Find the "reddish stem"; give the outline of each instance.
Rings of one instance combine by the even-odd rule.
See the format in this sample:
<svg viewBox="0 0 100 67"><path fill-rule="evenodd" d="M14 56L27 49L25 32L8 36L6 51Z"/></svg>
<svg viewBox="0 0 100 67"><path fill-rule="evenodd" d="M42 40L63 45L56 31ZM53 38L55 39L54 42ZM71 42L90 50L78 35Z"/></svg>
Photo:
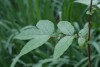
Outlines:
<svg viewBox="0 0 100 67"><path fill-rule="evenodd" d="M90 32L91 28L90 24L91 20L91 15L89 15L88 18L88 61L89 67L91 67L91 61L90 63L91 56L91 54L90 49L91 51L90 46ZM90 14L92 11L92 0L91 0L90 5Z"/></svg>

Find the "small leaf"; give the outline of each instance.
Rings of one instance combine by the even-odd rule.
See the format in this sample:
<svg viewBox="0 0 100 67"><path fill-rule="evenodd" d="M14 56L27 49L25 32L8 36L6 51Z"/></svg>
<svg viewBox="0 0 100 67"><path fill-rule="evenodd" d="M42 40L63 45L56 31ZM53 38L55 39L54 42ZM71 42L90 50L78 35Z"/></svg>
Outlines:
<svg viewBox="0 0 100 67"><path fill-rule="evenodd" d="M80 37L83 37L88 35L88 23L86 23L83 29L80 30L78 34Z"/></svg>
<svg viewBox="0 0 100 67"><path fill-rule="evenodd" d="M86 40L85 38L79 37L78 39L78 43L81 48L84 44Z"/></svg>
<svg viewBox="0 0 100 67"><path fill-rule="evenodd" d="M61 32L67 35L73 35L74 33L74 27L67 21L60 21L58 24L58 28L59 28Z"/></svg>
<svg viewBox="0 0 100 67"><path fill-rule="evenodd" d="M100 4L99 4L95 6L99 7L97 8L100 8Z"/></svg>
<svg viewBox="0 0 100 67"><path fill-rule="evenodd" d="M89 11L86 12L87 15L91 15L95 12L92 10L91 12Z"/></svg>
<svg viewBox="0 0 100 67"><path fill-rule="evenodd" d="M51 21L47 20L40 20L37 24L36 26L46 34L52 34L54 31L54 25Z"/></svg>
<svg viewBox="0 0 100 67"><path fill-rule="evenodd" d="M81 3L85 5L88 5L89 7L90 3L91 0L75 0L77 1L73 1L76 2ZM98 4L98 0L93 0L93 5L94 5Z"/></svg>
<svg viewBox="0 0 100 67"><path fill-rule="evenodd" d="M64 37L59 41L55 47L53 56L55 60L56 59L59 58L69 47L72 43L75 36L66 36Z"/></svg>
<svg viewBox="0 0 100 67"><path fill-rule="evenodd" d="M28 42L22 49L20 53L15 59L12 63L10 67L14 67L19 58L25 54L26 54L35 49L39 47L45 43L50 37L51 36L42 36L39 38L33 39Z"/></svg>

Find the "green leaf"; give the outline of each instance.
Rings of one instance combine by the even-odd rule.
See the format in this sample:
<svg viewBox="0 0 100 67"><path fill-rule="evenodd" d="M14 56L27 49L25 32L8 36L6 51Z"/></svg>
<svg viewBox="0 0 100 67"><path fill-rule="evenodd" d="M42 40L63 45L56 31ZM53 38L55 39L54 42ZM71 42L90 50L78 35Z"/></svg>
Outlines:
<svg viewBox="0 0 100 67"><path fill-rule="evenodd" d="M22 49L19 55L15 58L10 67L14 67L19 58L24 55L37 48L44 44L50 37L51 36L42 36L39 38L33 39L28 42Z"/></svg>
<svg viewBox="0 0 100 67"><path fill-rule="evenodd" d="M24 30L19 33L19 34L14 37L14 39L26 40L36 38L41 38L39 37L44 35L45 37L45 35L41 30L33 28L29 28L31 29Z"/></svg>
<svg viewBox="0 0 100 67"><path fill-rule="evenodd" d="M99 7L97 8L100 8L100 4L99 4L95 6Z"/></svg>
<svg viewBox="0 0 100 67"><path fill-rule="evenodd" d="M86 23L83 29L80 30L78 34L80 37L83 37L88 35L88 23Z"/></svg>
<svg viewBox="0 0 100 67"><path fill-rule="evenodd" d="M55 47L53 56L55 60L56 59L59 58L69 47L72 43L75 36L66 36L64 37L59 41Z"/></svg>
<svg viewBox="0 0 100 67"><path fill-rule="evenodd" d="M17 39L24 40L36 38L40 38L41 36L50 35L54 32L54 25L51 21L45 20L40 20L37 24L36 26L39 28L37 28L33 26L29 26L22 28L20 33L13 38Z"/></svg>
<svg viewBox="0 0 100 67"><path fill-rule="evenodd" d="M5 23L1 21L0 22L0 26L4 27L5 29L10 30L9 26Z"/></svg>
<svg viewBox="0 0 100 67"><path fill-rule="evenodd" d="M90 3L91 0L76 0L75 2L81 3L85 5L88 5L89 7ZM98 4L98 0L93 0L93 5L94 5Z"/></svg>
<svg viewBox="0 0 100 67"><path fill-rule="evenodd" d="M19 58L22 56L18 55L13 59L13 62L12 62L10 67L14 67L16 63L19 59Z"/></svg>
<svg viewBox="0 0 100 67"><path fill-rule="evenodd" d="M42 67L42 64L40 63L36 63L38 64L33 64L33 66L31 67Z"/></svg>
<svg viewBox="0 0 100 67"><path fill-rule="evenodd" d="M100 53L100 47L99 43L98 43L94 41L92 44L95 48L98 53L99 55Z"/></svg>
<svg viewBox="0 0 100 67"><path fill-rule="evenodd" d="M15 58L10 67L14 67L19 58L24 55L37 48L44 44L46 41L47 43L47 41L50 37L54 31L54 24L51 22L47 20L42 20L38 22L36 26L38 27L36 28L35 26L35 28L31 26L23 28L21 31L22 32L15 36L16 39L26 40L24 39L31 39L22 49L18 56Z"/></svg>
<svg viewBox="0 0 100 67"><path fill-rule="evenodd" d="M33 29L31 28L36 29L36 27L31 25L27 26L26 26L21 29L21 31L24 31L28 29Z"/></svg>
<svg viewBox="0 0 100 67"><path fill-rule="evenodd" d="M23 48L20 53L21 54L23 55L31 51L32 50L37 48L46 42L50 37L51 36L41 36L41 38L38 38L30 40Z"/></svg>
<svg viewBox="0 0 100 67"><path fill-rule="evenodd" d="M54 31L54 25L51 21L47 20L40 20L37 24L36 26L46 34L52 34Z"/></svg>
<svg viewBox="0 0 100 67"><path fill-rule="evenodd" d="M78 38L78 43L81 48L84 44L86 40L85 38L81 37Z"/></svg>
<svg viewBox="0 0 100 67"><path fill-rule="evenodd" d="M79 66L83 67L87 67L85 66L89 64L88 63L87 60L88 62L88 57L84 57L86 58L82 58L79 62L76 63L74 67L81 67ZM93 61L93 59L97 57L97 55L93 55L92 57L91 55L91 61Z"/></svg>
<svg viewBox="0 0 100 67"><path fill-rule="evenodd" d="M57 24L59 25L57 25L61 32L67 35L73 35L74 33L74 27L71 25L72 24L67 21L61 21Z"/></svg>

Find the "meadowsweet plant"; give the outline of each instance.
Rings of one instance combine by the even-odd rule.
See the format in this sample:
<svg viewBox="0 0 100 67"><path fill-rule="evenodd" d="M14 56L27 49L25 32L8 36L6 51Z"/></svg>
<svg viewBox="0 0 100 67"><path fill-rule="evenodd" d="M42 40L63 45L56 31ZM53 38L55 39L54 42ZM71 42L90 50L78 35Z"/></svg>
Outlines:
<svg viewBox="0 0 100 67"><path fill-rule="evenodd" d="M76 38L78 43L80 47L83 47L85 43L89 45L88 46L89 67L91 67L90 60L90 41L89 43L90 39L90 24L91 16L94 12L97 9L94 7L92 7L92 4L95 6L99 7L100 9L99 3L98 5L99 1L98 0L94 0L93 3L92 2L92 0L84 1L86 0L82 1L84 0L77 0L73 2L76 2L81 3L87 5L89 9L89 10L85 13L89 15L88 23L85 24L83 28L83 29L80 30L79 33L75 33L75 29L73 25L70 22L66 21L60 21L57 25L57 29L55 29L53 22L52 22L48 20L41 20L35 25L37 26L27 26L21 29L19 33L14 37L14 39L25 40L29 40L26 44L22 49L19 54L15 57L11 65L11 67L14 67L16 63L20 58L21 57L26 54L35 49L36 49L44 44L49 41L49 39L53 38L51 37L56 37L58 40L58 42L57 42L55 47L54 50L52 57L52 60L56 60L56 59L60 58L61 54L62 56L63 54L71 45L75 39Z"/></svg>
<svg viewBox="0 0 100 67"><path fill-rule="evenodd" d="M0 0L0 67L99 67L100 65L100 0Z"/></svg>
<svg viewBox="0 0 100 67"><path fill-rule="evenodd" d="M22 28L18 34L14 37L14 39L25 40L29 40L25 46L24 46L20 52L14 59L11 65L11 67L14 67L16 63L19 59L20 57L26 54L35 49L36 49L41 46L48 41L51 37L56 37L56 38L60 37L57 35L61 34L60 38L55 47L54 52L52 59L55 60L59 58L71 45L72 44L74 39L77 38L78 40L79 46L80 46L82 47L87 40L88 28L88 23L86 23L84 27L82 27L84 28L80 30L79 33L75 33L75 30L73 26L70 22L66 21L60 21L57 25L59 32L55 32L56 29L55 29L54 25L51 21L47 20L41 20L35 25L37 26L29 26ZM59 34L56 34L57 33ZM64 37L61 37L62 36Z"/></svg>

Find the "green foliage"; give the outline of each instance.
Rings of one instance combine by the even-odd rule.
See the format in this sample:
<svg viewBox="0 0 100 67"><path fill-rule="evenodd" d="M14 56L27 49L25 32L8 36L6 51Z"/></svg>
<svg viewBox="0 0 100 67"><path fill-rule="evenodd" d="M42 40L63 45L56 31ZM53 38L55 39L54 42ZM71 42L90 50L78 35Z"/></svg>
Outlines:
<svg viewBox="0 0 100 67"><path fill-rule="evenodd" d="M88 0L0 0L0 67L10 67L10 66L12 62L12 67L15 65L15 67L87 67L88 65L87 42L88 30L88 26L87 21L88 23L87 17L88 19L88 14L90 14L92 15L91 24L91 42L90 40L91 48L91 66L94 67L99 67L100 65L100 19L100 1L98 0L93 0L93 5L91 14L89 11L89 2L90 0L86 1Z"/></svg>
<svg viewBox="0 0 100 67"><path fill-rule="evenodd" d="M86 24L85 25L83 29L79 31L78 35L81 37L86 37L88 34L88 23Z"/></svg>
<svg viewBox="0 0 100 67"><path fill-rule="evenodd" d="M15 38L23 40L30 39L31 39L22 49L18 56L17 56L11 65L11 67L14 67L16 62L17 62L19 58L25 54L26 54L35 49L39 47L45 43L50 37L51 35L54 31L54 26L52 22L45 20L41 20L37 23L36 27L38 28L36 29L33 28L22 31L19 35L15 36Z"/></svg>
<svg viewBox="0 0 100 67"><path fill-rule="evenodd" d="M39 47L48 41L49 38L50 40L50 36L51 38L54 32L54 25L51 21L45 20L40 20L36 25L36 26L35 28L31 26L32 27L28 26L30 27L25 27L24 30L22 30L19 34L15 36L15 39L25 40L27 39L31 39L22 49L19 54L14 60L11 65L11 67L14 67L19 58L24 55L35 49ZM73 35L75 31L73 26L67 21L61 21L58 23L58 27L63 34L66 34L66 36L62 38L62 39L58 41L57 45L55 47L53 57L54 60L59 58L69 47L72 43L74 38L77 36ZM78 42L81 47L85 42L85 38L81 38L84 37L87 35L88 31L87 32L88 26L88 24L85 24L84 28L79 32L79 36L81 37L78 38Z"/></svg>
<svg viewBox="0 0 100 67"><path fill-rule="evenodd" d="M64 37L59 41L55 47L54 52L54 56L53 54L54 59L56 59L60 57L69 47L72 43L75 36L66 36Z"/></svg>
<svg viewBox="0 0 100 67"><path fill-rule="evenodd" d="M36 27L42 31L43 31L44 34L51 35L54 31L54 25L51 21L45 20L41 20L37 23Z"/></svg>
<svg viewBox="0 0 100 67"><path fill-rule="evenodd" d="M58 24L58 28L59 28L61 32L67 35L73 35L74 33L74 27L67 21L60 21Z"/></svg>
<svg viewBox="0 0 100 67"><path fill-rule="evenodd" d="M82 37L79 37L78 39L78 43L80 47L83 47L84 43L85 43L86 39Z"/></svg>
<svg viewBox="0 0 100 67"><path fill-rule="evenodd" d="M31 51L39 47L45 43L49 38L49 36L41 36L41 38L38 38L30 40L22 49L18 56L14 59L12 65L11 63L11 67L14 67L15 65L15 64L22 55L26 54Z"/></svg>

